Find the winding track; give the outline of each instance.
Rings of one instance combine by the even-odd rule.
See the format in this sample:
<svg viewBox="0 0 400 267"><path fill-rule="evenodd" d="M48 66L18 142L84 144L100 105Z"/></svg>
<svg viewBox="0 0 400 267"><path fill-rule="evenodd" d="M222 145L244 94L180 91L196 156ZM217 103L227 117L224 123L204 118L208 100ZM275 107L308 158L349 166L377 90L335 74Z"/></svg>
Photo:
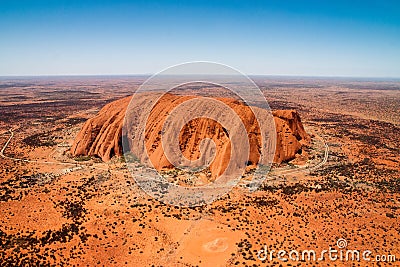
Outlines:
<svg viewBox="0 0 400 267"><path fill-rule="evenodd" d="M59 162L57 162L41 161L24 159L11 157L4 155L4 152L9 144L11 140L14 136L14 133L12 128L11 128L7 131L10 133L10 137L9 138L4 145L0 152L0 156L5 159L10 159L16 161L21 161L31 163L50 164L68 165L72 165L76 166L78 164L73 163Z"/></svg>
<svg viewBox="0 0 400 267"><path fill-rule="evenodd" d="M324 144L325 149L324 153L324 157L322 161L318 164L314 166L313 167L308 169L308 170L312 170L317 169L321 167L325 164L326 164L327 161L329 156L329 147L328 145L322 137L319 137L322 141Z"/></svg>
<svg viewBox="0 0 400 267"><path fill-rule="evenodd" d="M9 144L11 140L14 136L14 133L12 128L11 128L7 131L11 134L9 138L4 145L0 152L0 157L5 158L3 159L8 159L16 161L21 161L29 163L49 164L65 165L69 166L82 167L89 167L88 165L76 163L61 162L41 161L36 160L32 160L17 158L11 157L4 155L4 152ZM89 166L91 167L99 170L116 172L117 173L125 173L117 170L113 170L96 166ZM1 133L4 134L8 132L6 132Z"/></svg>
<svg viewBox="0 0 400 267"><path fill-rule="evenodd" d="M13 130L11 127L8 131L10 133L10 137L9 138L4 145L0 152L0 156L5 159L10 159L16 161L22 161L29 162L29 161L25 159L21 159L10 157L4 155L5 148L6 149L14 135ZM3 132L2 135L6 133L8 132Z"/></svg>
<svg viewBox="0 0 400 267"><path fill-rule="evenodd" d="M280 176L285 175L292 174L306 171L310 172L319 168L326 164L329 156L329 147L328 145L323 138L317 135L314 136L318 139L319 139L323 142L324 146L324 157L321 162L315 165L310 167L308 166L299 167L295 169L293 169L278 171L273 175L269 174L265 180L265 182L277 181L281 181L285 179Z"/></svg>

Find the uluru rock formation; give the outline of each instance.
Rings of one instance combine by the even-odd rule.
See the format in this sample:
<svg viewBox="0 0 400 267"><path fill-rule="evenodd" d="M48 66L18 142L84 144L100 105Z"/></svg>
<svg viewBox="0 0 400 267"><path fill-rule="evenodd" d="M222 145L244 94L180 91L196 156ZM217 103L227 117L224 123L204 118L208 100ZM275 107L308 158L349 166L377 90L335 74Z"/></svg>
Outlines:
<svg viewBox="0 0 400 267"><path fill-rule="evenodd" d="M99 156L103 161L108 161L113 155L122 156L122 128L126 111L132 97L127 97L107 104L103 107L96 116L86 121L74 142L71 149L72 156L87 155ZM215 121L205 118L198 118L192 120L183 127L179 134L179 147L186 158L190 160L197 160L200 156L199 143L206 138L212 139L216 146L216 156L210 166L211 172L218 175L224 171L231 155L231 145L228 132L222 125ZM165 94L158 101L152 110L146 123L145 144L150 159L154 167L159 170L173 167L165 155L161 141L161 134L164 123L171 111L185 101L195 98L197 96L181 96L170 94ZM310 141L309 135L305 132L298 113L294 110L276 110L273 114L277 136L274 162L279 163L293 159L298 152ZM231 108L241 119L249 137L250 152L248 165L255 165L259 162L261 137L256 119L250 107L239 101L228 98L217 98Z"/></svg>
<svg viewBox="0 0 400 267"><path fill-rule="evenodd" d="M305 131L303 126L299 115L296 110L277 110L272 112L274 117L275 125L277 133L277 141L274 162L279 163L293 159L297 153L301 150L303 146L307 145L310 141L310 137Z"/></svg>

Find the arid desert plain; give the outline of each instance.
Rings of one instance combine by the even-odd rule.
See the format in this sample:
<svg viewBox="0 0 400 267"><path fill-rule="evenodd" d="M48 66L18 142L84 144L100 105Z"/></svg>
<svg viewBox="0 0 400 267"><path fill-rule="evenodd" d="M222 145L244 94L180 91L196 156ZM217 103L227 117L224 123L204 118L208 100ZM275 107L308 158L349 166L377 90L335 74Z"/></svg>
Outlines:
<svg viewBox="0 0 400 267"><path fill-rule="evenodd" d="M263 184L253 193L246 188L247 175L228 193L210 204L193 207L182 207L165 204L143 192L127 169L123 158L113 148L106 157L90 154L75 155L71 150L78 135L87 120L95 117L106 104L133 94L146 78L138 76L112 76L72 77L42 77L0 78L0 266L399 266L400 252L400 81L385 79L273 77L253 76L273 111L291 110L298 114L305 132L303 137L307 142L296 148L290 160L283 155L274 163ZM319 259L322 251L331 249L339 251L336 259ZM212 91L216 88L205 86L192 91L190 87L184 92L190 95L196 94L196 90ZM359 250L359 258L346 259L346 250ZM303 258L303 250L316 251L316 257ZM179 178L179 172L169 171L169 178ZM213 175L214 168L203 177L206 181ZM366 262L361 252L371 251ZM281 250L288 252L279 259L277 252ZM216 91L216 97L226 97L225 93ZM285 145L282 140L282 154L292 141Z"/></svg>

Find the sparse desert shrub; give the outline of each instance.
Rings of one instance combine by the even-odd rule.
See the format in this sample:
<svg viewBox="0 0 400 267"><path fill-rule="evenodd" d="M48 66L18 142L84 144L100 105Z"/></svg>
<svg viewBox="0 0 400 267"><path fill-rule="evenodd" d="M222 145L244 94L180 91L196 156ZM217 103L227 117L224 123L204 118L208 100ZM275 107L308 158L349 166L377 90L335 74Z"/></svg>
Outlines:
<svg viewBox="0 0 400 267"><path fill-rule="evenodd" d="M77 156L79 157L75 157L74 160L77 161L81 162L84 161L89 161L91 158L91 156Z"/></svg>

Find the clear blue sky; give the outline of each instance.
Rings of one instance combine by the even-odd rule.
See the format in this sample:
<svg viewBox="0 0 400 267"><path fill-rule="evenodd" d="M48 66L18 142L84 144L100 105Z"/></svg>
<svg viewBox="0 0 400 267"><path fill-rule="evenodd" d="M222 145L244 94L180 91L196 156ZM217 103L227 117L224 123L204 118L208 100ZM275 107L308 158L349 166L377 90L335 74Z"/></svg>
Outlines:
<svg viewBox="0 0 400 267"><path fill-rule="evenodd" d="M347 0L343 1L314 0L238 1L233 0L197 1L72 1L52 0L46 1L0 0L0 75L49 75L72 74L138 74L155 73L168 66L189 61L214 61L227 64L249 74L332 76L400 77L400 1Z"/></svg>

